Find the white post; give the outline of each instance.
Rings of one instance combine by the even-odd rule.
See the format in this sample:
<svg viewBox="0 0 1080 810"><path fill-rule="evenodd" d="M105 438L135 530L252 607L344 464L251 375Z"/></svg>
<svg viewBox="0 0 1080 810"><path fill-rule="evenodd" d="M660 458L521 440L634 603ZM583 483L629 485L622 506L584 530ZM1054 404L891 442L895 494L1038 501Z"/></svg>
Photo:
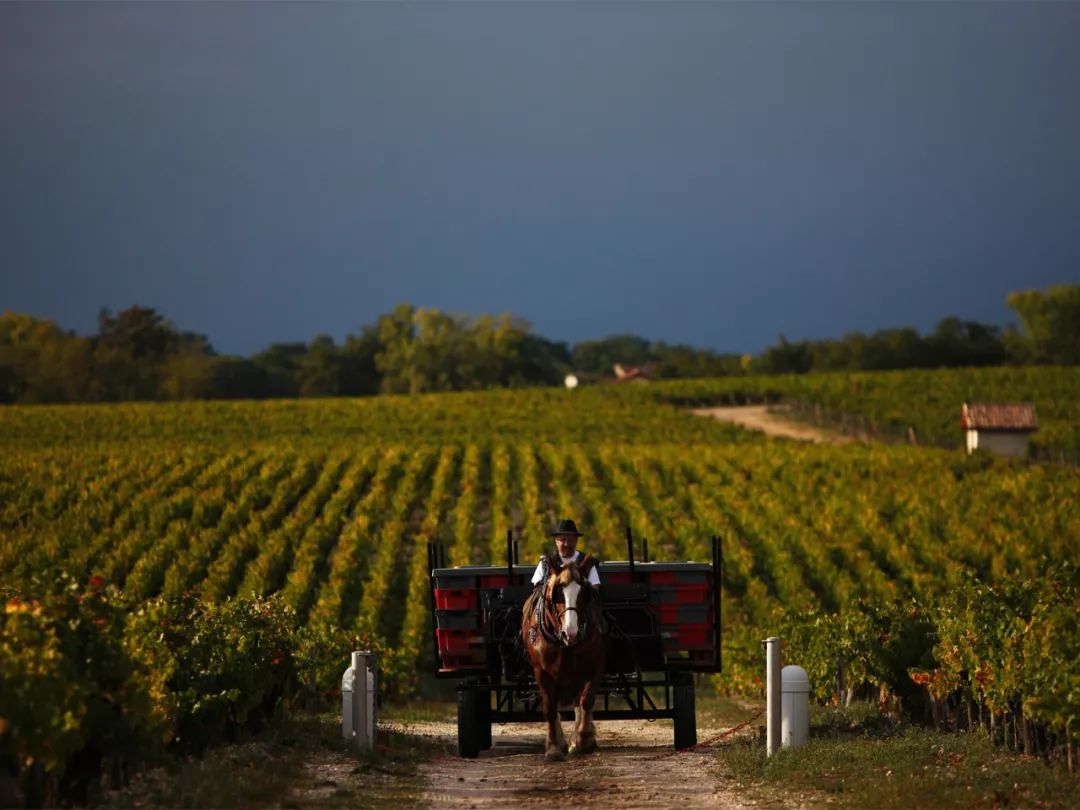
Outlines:
<svg viewBox="0 0 1080 810"><path fill-rule="evenodd" d="M352 667L354 671L354 683L352 723L353 734L357 747L370 750L374 744L375 655L369 651L353 651L352 656Z"/></svg>
<svg viewBox="0 0 1080 810"><path fill-rule="evenodd" d="M779 750L781 742L781 639L777 637L770 637L765 640L767 670L766 675L767 710L767 755L771 756Z"/></svg>
<svg viewBox="0 0 1080 810"><path fill-rule="evenodd" d="M375 700L377 692L376 666L374 653L367 651L354 651L351 655L351 665L342 676L342 732L345 739L353 739L359 748L371 749L375 740Z"/></svg>
<svg viewBox="0 0 1080 810"><path fill-rule="evenodd" d="M790 665L784 667L781 672L783 709L782 710L782 746L786 748L799 748L807 742L809 727L809 694L810 690L807 673L801 667Z"/></svg>
<svg viewBox="0 0 1080 810"><path fill-rule="evenodd" d="M356 653L353 653L352 665L344 671L341 681L342 708L341 712L342 724L342 735L345 740L351 740L354 734L353 727L353 710L355 691Z"/></svg>

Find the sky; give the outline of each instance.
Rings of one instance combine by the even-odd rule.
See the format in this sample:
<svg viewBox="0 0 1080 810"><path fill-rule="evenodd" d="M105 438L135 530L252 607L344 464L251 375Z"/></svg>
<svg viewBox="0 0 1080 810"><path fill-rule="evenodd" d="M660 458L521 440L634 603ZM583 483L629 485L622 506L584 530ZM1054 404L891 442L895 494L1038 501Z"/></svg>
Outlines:
<svg viewBox="0 0 1080 810"><path fill-rule="evenodd" d="M755 352L775 342L909 325L925 331L946 315L1004 325L1017 319L1005 303L1007 292L1080 280L1080 3L618 3L0 3L0 309L34 314L84 334L93 331L100 307L152 306L185 330L205 333L221 352L250 354L274 342L353 334L402 301L460 314L513 312L547 337L571 342L625 332L724 351Z"/></svg>

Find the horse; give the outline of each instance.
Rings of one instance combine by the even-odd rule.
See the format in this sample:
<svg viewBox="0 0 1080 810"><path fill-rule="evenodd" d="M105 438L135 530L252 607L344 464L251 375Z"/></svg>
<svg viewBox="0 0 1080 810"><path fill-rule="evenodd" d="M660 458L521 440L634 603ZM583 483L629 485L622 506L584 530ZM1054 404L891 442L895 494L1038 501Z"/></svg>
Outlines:
<svg viewBox="0 0 1080 810"><path fill-rule="evenodd" d="M605 669L605 653L603 619L598 596L587 580L589 570L597 564L597 559L587 555L577 562L565 566L557 555L548 555L547 559L547 576L541 579L523 607L522 638L542 701L543 714L548 727L545 754L547 761L563 761L567 754L589 754L597 748L593 710L595 699ZM573 703L575 710L574 742L568 748L562 729L559 707L560 703Z"/></svg>

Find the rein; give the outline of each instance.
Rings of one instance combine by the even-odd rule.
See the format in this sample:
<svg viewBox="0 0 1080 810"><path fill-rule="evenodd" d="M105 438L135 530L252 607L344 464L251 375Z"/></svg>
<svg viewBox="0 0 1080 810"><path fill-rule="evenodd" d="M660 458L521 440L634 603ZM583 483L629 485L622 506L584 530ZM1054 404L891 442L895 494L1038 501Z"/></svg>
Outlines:
<svg viewBox="0 0 1080 810"><path fill-rule="evenodd" d="M578 639L573 645L567 644L555 629L558 624L555 613L552 609L555 603L548 598L547 592L548 578L537 585L538 594L535 601L536 625L544 639L551 643L567 648L574 646L591 635L594 624L587 619L588 613L576 607L564 606L564 612L574 611L580 617L585 616L580 621L580 633ZM585 583L582 587L592 587Z"/></svg>

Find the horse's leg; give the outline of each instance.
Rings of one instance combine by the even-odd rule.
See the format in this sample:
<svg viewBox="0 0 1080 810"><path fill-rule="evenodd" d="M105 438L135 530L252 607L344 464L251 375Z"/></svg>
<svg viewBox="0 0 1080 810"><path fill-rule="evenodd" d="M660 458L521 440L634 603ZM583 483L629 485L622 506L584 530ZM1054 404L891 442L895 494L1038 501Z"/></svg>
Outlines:
<svg viewBox="0 0 1080 810"><path fill-rule="evenodd" d="M593 712L595 700L595 684L590 682L584 687L575 710L577 721L575 738L577 753L588 754L597 749L595 725L593 719Z"/></svg>
<svg viewBox="0 0 1080 810"><path fill-rule="evenodd" d="M579 700L574 707L574 722L572 738L569 748L569 754L572 755L579 753L581 736L584 720L584 714Z"/></svg>
<svg viewBox="0 0 1080 810"><path fill-rule="evenodd" d="M541 693L544 714L548 729L545 750L545 759L552 761L561 761L565 759L567 747L563 733L559 714L557 688L553 678L545 676L539 685Z"/></svg>

